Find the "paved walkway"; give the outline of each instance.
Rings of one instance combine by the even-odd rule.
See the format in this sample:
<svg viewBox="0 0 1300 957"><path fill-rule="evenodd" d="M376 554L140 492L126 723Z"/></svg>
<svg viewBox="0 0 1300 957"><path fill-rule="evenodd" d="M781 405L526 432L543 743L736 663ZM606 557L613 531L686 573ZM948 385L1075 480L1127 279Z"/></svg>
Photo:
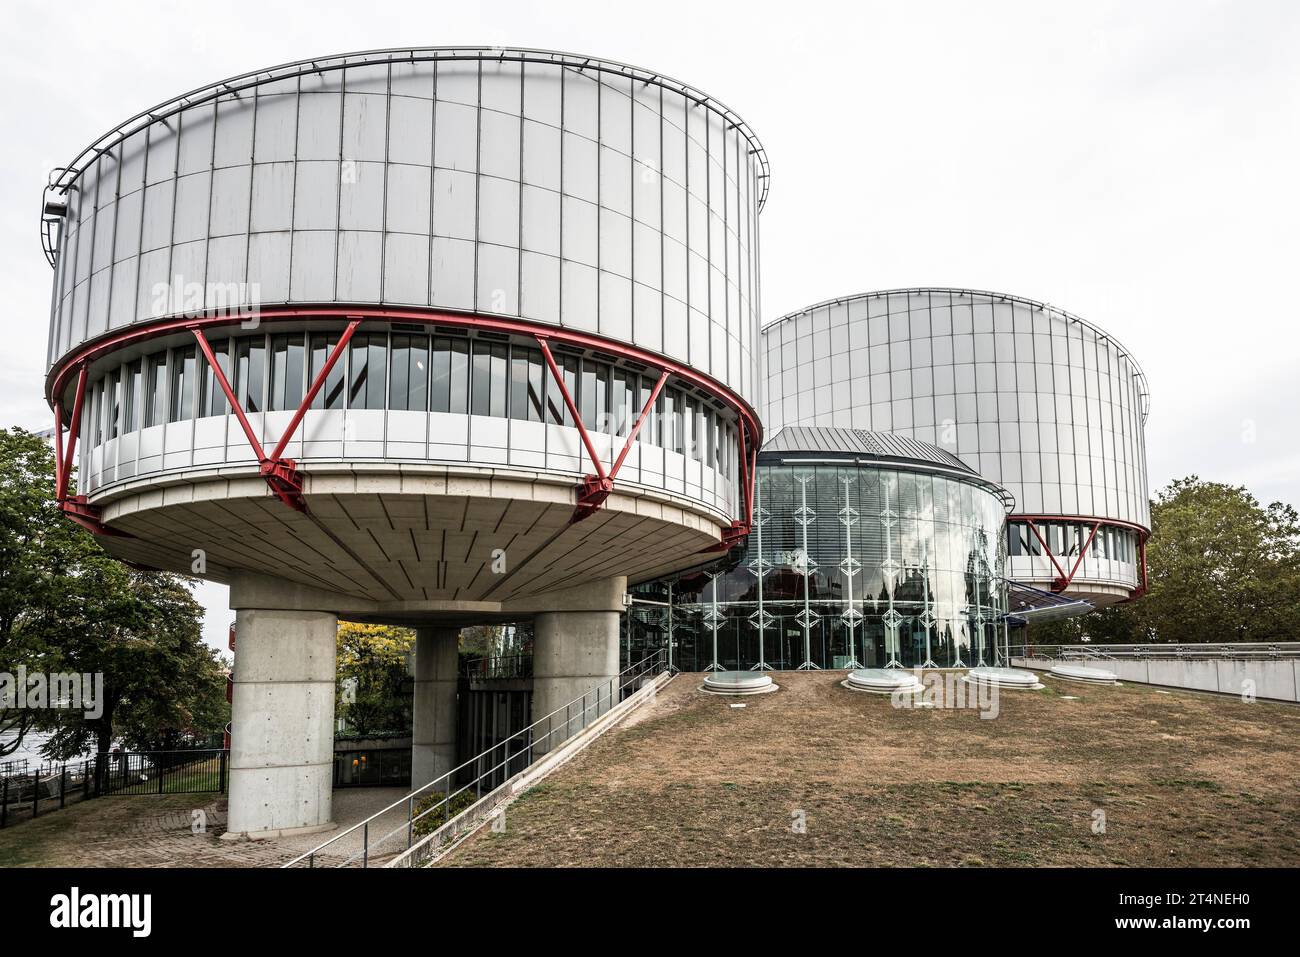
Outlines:
<svg viewBox="0 0 1300 957"><path fill-rule="evenodd" d="M0 863L31 866L124 867L277 867L405 796L407 788L353 788L334 791L333 814L339 826L333 831L273 840L227 842L219 839L226 826L226 798L208 794L133 796L114 796L95 799L0 830ZM319 865L337 865L343 858L360 850L363 838L360 831L342 838ZM381 819L382 828L372 825L372 849L380 834L406 822L404 804ZM406 845L404 833L390 844L395 851Z"/></svg>

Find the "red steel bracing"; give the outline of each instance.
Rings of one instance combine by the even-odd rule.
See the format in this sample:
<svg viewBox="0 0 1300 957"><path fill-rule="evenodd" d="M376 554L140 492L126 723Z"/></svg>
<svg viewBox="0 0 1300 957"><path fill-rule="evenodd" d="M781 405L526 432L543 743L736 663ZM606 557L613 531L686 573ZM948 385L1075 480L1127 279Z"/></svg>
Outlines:
<svg viewBox="0 0 1300 957"><path fill-rule="evenodd" d="M1067 589L1077 574L1096 534L1104 526L1112 526L1132 531L1137 535L1141 581L1132 598L1140 597L1147 592L1146 543L1150 532L1141 526L1127 521L1086 516L1052 515L1010 515L1007 522L1028 524L1056 570L1057 576L1052 585L1052 590L1058 592ZM1037 528L1036 521L1062 522L1091 525L1090 531L1070 570L1066 572Z"/></svg>
<svg viewBox="0 0 1300 957"><path fill-rule="evenodd" d="M61 399L55 402L55 425L54 436L56 467L55 499L57 506L64 515L93 534L129 537L126 533L111 528L101 523L101 509L88 503L84 495L69 496L68 491L73 457L80 428L88 375L88 363L83 362L78 369L77 384L66 446L63 440L62 407Z"/></svg>
<svg viewBox="0 0 1300 957"><path fill-rule="evenodd" d="M659 377L631 430L620 453L611 470L609 476L611 480L615 478L638 435L648 417L650 411L657 400L668 377L667 371L662 371Z"/></svg>
<svg viewBox="0 0 1300 957"><path fill-rule="evenodd" d="M211 347L201 329L195 327L192 331L216 381L220 387L249 442L259 463L267 461L267 457L261 444L250 424L224 372L216 360Z"/></svg>
<svg viewBox="0 0 1300 957"><path fill-rule="evenodd" d="M1028 520L1029 527L1056 569L1058 576L1056 580L1058 582L1066 580L1067 576L1063 568L1057 561L1050 547L1038 529L1033 520Z"/></svg>
<svg viewBox="0 0 1300 957"><path fill-rule="evenodd" d="M53 408L54 416L54 425L53 436L55 467L55 499L59 500L62 487L63 445L63 405L61 397L56 397Z"/></svg>
<svg viewBox="0 0 1300 957"><path fill-rule="evenodd" d="M88 374L88 364L83 363L79 369L77 383L66 448L59 474L56 499L61 502L66 498L71 466L80 429L81 417L84 404Z"/></svg>
<svg viewBox="0 0 1300 957"><path fill-rule="evenodd" d="M473 328L536 339L596 470L578 488L574 521L593 513L608 498L615 476L670 374L721 398L736 411L741 444L743 517L733 522L713 550L726 550L744 538L751 528L757 451L761 430L753 410L710 377L691 368L640 349L592 335L520 320L465 314L379 308L273 307L261 310L258 318L268 321L348 318L349 325L320 371L272 454L268 457L244 415L201 330L245 321L246 317L221 315L172 319L120 331L81 346L53 371L46 385L53 405L57 405L73 369L79 370L78 400L74 406L73 435L78 425L88 364L119 347L188 330L196 336L206 359L259 460L260 471L277 497L294 509L305 510L301 480L293 460L282 458L283 452L310 405L363 318ZM662 371L660 377L612 470L606 472L549 348L548 339L613 353ZM65 485L75 439L70 439L62 471ZM752 456L744 455L747 435ZM101 525L100 533L113 533ZM98 512L83 501L84 508Z"/></svg>
<svg viewBox="0 0 1300 957"><path fill-rule="evenodd" d="M201 329L195 326L192 331L214 376L238 420L259 463L259 470L274 494L285 504L299 511L307 511L302 492L302 481L294 460L283 457L283 453L314 399L360 323L361 319L354 319L349 324L316 376L272 453L268 456L252 428L208 342Z"/></svg>
<svg viewBox="0 0 1300 957"><path fill-rule="evenodd" d="M285 449L309 408L361 322L361 319L351 319L347 327L334 347L316 376L271 456L272 460L280 460Z"/></svg>

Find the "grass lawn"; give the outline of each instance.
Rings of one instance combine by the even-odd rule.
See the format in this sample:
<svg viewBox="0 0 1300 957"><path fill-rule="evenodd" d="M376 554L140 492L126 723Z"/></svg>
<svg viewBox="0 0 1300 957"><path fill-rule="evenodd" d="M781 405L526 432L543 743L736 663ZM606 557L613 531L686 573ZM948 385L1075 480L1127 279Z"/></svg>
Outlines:
<svg viewBox="0 0 1300 957"><path fill-rule="evenodd" d="M894 709L888 698L842 689L842 673L778 673L776 694L734 700L699 693L700 675L680 674L634 722L606 735L508 809L504 833L482 830L440 863L446 866L801 865L919 866L1044 865L1193 867L1215 865L1295 865L1300 847L1300 708L1189 693L1161 693L1147 686L1091 687L1045 678L1045 690L1002 692L997 718L983 721L973 709Z"/></svg>

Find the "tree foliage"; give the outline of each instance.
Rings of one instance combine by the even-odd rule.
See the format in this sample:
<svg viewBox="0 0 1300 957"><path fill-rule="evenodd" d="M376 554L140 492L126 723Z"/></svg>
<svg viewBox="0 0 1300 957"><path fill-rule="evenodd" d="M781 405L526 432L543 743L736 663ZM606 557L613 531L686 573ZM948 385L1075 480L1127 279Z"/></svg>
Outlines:
<svg viewBox="0 0 1300 957"><path fill-rule="evenodd" d="M407 657L414 644L416 634L408 628L343 621L339 623L337 646L338 713L352 733L363 736L403 730L410 726L410 696L402 691L407 675Z"/></svg>
<svg viewBox="0 0 1300 957"><path fill-rule="evenodd" d="M1205 481L1192 476L1172 482L1152 501L1152 534L1147 546L1149 593L1140 600L1108 608L1084 617L1030 628L1029 639L1040 643L1090 641L1099 642L1255 642L1300 640L1300 517L1294 507L1280 502L1264 507L1243 487Z"/></svg>
<svg viewBox="0 0 1300 957"><path fill-rule="evenodd" d="M133 571L109 556L90 534L63 518L55 505L53 450L39 437L20 429L0 430L0 670L14 673L20 665L32 672L65 672L103 676L103 714L88 719L81 710L11 709L0 714L0 731L13 736L4 747L15 751L25 733L35 728L51 732L43 750L48 758L67 758L90 750L107 751L117 742L136 749L174 748L184 736L219 733L228 721L224 667L217 653L202 643L202 609L191 595L192 580L169 573Z"/></svg>

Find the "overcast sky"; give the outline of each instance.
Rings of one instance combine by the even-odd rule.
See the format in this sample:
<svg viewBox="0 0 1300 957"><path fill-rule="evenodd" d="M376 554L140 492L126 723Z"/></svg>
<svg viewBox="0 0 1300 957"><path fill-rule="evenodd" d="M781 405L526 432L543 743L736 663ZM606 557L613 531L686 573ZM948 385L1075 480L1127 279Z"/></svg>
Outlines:
<svg viewBox="0 0 1300 957"><path fill-rule="evenodd" d="M52 275L37 241L38 205L47 173L115 124L161 100L230 75L312 56L394 46L485 45L553 48L627 62L686 81L723 101L752 125L773 162L771 193L761 219L764 320L833 296L900 286L951 285L1013 293L1053 303L1101 326L1132 349L1151 381L1152 409L1146 433L1152 491L1185 474L1245 485L1262 500L1300 504L1300 316L1291 288L1300 258L1300 4L1288 2L959 3L718 3L433 3L224 0L220 3L60 2L6 1L0 47L0 279L5 295L4 344L0 351L0 426L49 427L42 385ZM226 590L204 585L208 639L224 647Z"/></svg>

